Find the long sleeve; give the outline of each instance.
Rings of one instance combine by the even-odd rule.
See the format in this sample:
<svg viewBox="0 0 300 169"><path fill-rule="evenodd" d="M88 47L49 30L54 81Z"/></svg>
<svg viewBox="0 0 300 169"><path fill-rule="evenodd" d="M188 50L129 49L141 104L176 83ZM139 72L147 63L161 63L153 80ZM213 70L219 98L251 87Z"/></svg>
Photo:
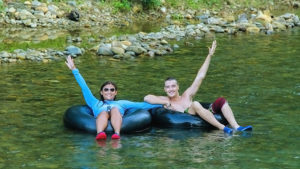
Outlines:
<svg viewBox="0 0 300 169"><path fill-rule="evenodd" d="M92 92L90 90L87 85L85 81L79 72L79 70L78 69L74 69L73 71L72 69L72 72L75 78L81 89L86 103L89 107L93 107L99 100L93 96Z"/></svg>

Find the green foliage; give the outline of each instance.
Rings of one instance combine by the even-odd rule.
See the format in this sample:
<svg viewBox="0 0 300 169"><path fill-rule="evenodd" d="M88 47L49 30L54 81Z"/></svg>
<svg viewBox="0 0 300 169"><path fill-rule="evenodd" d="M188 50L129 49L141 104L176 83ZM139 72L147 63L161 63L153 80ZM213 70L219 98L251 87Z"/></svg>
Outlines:
<svg viewBox="0 0 300 169"><path fill-rule="evenodd" d="M171 15L172 19L179 20L185 18L180 14L173 14Z"/></svg>
<svg viewBox="0 0 300 169"><path fill-rule="evenodd" d="M224 1L218 0L202 0L199 2L203 1L201 2L209 6L217 5L222 3Z"/></svg>
<svg viewBox="0 0 300 169"><path fill-rule="evenodd" d="M194 9L198 9L202 7L211 7L222 4L223 0L187 0L183 1L173 0L166 0L166 4L169 6L176 8L177 7L181 7Z"/></svg>
<svg viewBox="0 0 300 169"><path fill-rule="evenodd" d="M0 0L0 11L1 13L4 9L5 8L2 0Z"/></svg>
<svg viewBox="0 0 300 169"><path fill-rule="evenodd" d="M224 4L227 2L232 5L235 6L237 5L242 8L249 7L264 7L269 6L275 2L275 0L224 0L186 0L182 1L174 0L165 0L166 4L164 5L169 6L175 8L179 8L179 7L195 9L206 8L212 9L213 8L222 9Z"/></svg>
<svg viewBox="0 0 300 169"><path fill-rule="evenodd" d="M51 2L57 3L61 2L65 2L65 3L71 0L52 0ZM82 4L84 1L85 0L73 0L78 4ZM38 0L39 2L46 3L49 1L47 0ZM18 1L23 2L27 1L29 0L20 0ZM35 0L30 0L33 1Z"/></svg>
<svg viewBox="0 0 300 169"><path fill-rule="evenodd" d="M127 1L129 0L118 0L113 2L113 6L117 11L121 11L121 12L125 11L129 11L131 9L130 4L131 3Z"/></svg>
<svg viewBox="0 0 300 169"><path fill-rule="evenodd" d="M168 4L173 7L175 7L179 6L180 2L181 1L173 0L166 0L167 4Z"/></svg>
<svg viewBox="0 0 300 169"><path fill-rule="evenodd" d="M258 7L267 6L275 2L272 0L266 0L256 1L258 0L254 1L241 0L239 1L243 1L240 3L244 4L244 6L250 7L250 6L254 7Z"/></svg>
<svg viewBox="0 0 300 169"><path fill-rule="evenodd" d="M159 0L141 0L141 1L143 8L147 9L154 8L155 8L161 5L161 1Z"/></svg>
<svg viewBox="0 0 300 169"><path fill-rule="evenodd" d="M186 2L187 6L193 9L197 9L197 8L199 5L199 1L197 0L187 0ZM202 1L206 1L204 0L199 0Z"/></svg>

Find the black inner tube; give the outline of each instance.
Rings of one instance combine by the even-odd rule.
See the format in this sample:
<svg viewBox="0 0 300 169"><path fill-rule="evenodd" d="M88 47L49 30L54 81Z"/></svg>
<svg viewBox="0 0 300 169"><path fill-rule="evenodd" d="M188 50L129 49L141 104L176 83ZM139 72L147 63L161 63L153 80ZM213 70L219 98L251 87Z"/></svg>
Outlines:
<svg viewBox="0 0 300 169"><path fill-rule="evenodd" d="M93 115L92 110L86 105L76 105L78 106L73 106L68 109L67 110L64 115L63 119L65 126L69 128L86 132L95 134L97 133L96 126L96 120ZM121 129L121 133L135 133L142 132L146 130L150 129L152 119L150 114L149 111L140 109L138 110L134 110L136 111L126 113L123 117L122 125ZM109 121L108 125L105 131L109 133L113 133L113 129Z"/></svg>
<svg viewBox="0 0 300 169"><path fill-rule="evenodd" d="M169 110L164 108L155 108L150 111L152 116L152 121L153 125L160 127L175 128L196 128L211 129L215 129L215 127L210 124L197 115L191 115L189 114L176 111ZM221 123L225 125L229 124L223 115L224 114L216 114L214 113L215 118ZM204 108L208 109L210 105L210 103L201 103L201 104Z"/></svg>

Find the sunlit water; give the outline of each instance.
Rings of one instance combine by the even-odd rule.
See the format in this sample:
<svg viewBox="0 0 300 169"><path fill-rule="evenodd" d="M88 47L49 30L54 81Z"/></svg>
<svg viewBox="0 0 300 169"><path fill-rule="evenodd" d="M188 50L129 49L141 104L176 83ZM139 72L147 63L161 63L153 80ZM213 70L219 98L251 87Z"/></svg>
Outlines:
<svg viewBox="0 0 300 169"><path fill-rule="evenodd" d="M300 161L299 128L300 68L300 28L289 31L268 35L261 34L255 35L239 34L235 36L231 36L219 34L215 37L218 43L216 52L212 59L208 73L195 99L201 101L211 102L219 96L223 96L227 98L235 114L238 121L241 125L253 125L254 131L245 135L236 132L232 137L224 136L223 132L215 130L211 131L168 129L154 128L149 132L132 135L123 135L121 140L115 142L109 139L103 142L96 142L94 135L77 132L65 128L62 121L63 112L72 105L84 104L80 89L63 61L45 64L37 63L29 63L7 64L0 66L0 129L0 168L299 168ZM163 82L166 77L173 76L178 78L181 92L191 84L207 53L207 48L214 38L206 38L197 41L189 40L194 46L185 46L186 42L175 42L180 45L180 49L169 55L152 58L143 57L127 61L118 61L88 53L76 59L76 64L92 91L96 94L102 82L106 80L113 80L118 84L119 90L118 98L139 101L148 93L163 95Z"/></svg>

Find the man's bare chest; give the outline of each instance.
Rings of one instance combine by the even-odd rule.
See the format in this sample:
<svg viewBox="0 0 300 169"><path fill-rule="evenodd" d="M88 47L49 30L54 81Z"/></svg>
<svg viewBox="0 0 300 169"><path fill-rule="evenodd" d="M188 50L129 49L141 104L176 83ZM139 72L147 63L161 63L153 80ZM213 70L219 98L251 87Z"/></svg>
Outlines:
<svg viewBox="0 0 300 169"><path fill-rule="evenodd" d="M177 111L183 112L188 108L190 107L191 103L191 101L185 100L179 100L177 101L171 101L171 105L170 109Z"/></svg>

